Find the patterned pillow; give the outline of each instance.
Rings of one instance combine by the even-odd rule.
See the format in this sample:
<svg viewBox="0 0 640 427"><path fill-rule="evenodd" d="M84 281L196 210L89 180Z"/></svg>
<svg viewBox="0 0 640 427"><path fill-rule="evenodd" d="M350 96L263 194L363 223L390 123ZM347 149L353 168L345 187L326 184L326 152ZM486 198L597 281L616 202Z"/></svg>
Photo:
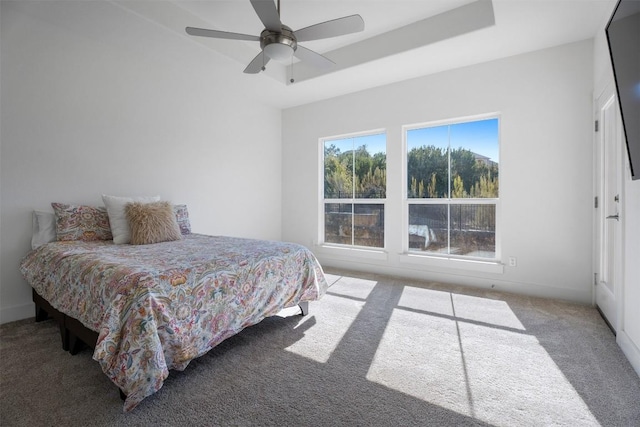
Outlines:
<svg viewBox="0 0 640 427"><path fill-rule="evenodd" d="M65 241L80 240L84 241L109 240L113 239L106 209L99 207L95 207L83 205L74 205L58 203L51 203L56 219L56 236L58 241Z"/></svg>
<svg viewBox="0 0 640 427"><path fill-rule="evenodd" d="M142 203L136 202L125 205L125 213L131 229L131 238L130 243L133 245L141 245L179 240L183 238L182 237L172 205L168 202L162 201L160 202Z"/></svg>
<svg viewBox="0 0 640 427"><path fill-rule="evenodd" d="M176 218L179 227L182 235L187 235L191 233L191 228L188 211L186 205L174 205L173 208Z"/></svg>

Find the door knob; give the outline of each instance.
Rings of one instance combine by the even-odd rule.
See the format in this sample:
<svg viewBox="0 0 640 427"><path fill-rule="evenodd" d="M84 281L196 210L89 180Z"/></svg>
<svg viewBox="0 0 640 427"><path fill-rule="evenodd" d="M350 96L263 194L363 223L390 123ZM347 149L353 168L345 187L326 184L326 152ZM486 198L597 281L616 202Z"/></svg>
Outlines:
<svg viewBox="0 0 640 427"><path fill-rule="evenodd" d="M607 219L614 219L618 221L619 221L619 214L614 214L616 215L610 215L605 218Z"/></svg>

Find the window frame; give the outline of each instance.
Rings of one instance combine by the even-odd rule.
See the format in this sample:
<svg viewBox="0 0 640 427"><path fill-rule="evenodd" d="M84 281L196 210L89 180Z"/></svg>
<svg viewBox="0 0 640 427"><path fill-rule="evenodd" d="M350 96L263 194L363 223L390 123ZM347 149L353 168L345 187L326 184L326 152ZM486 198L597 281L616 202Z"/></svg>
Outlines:
<svg viewBox="0 0 640 427"><path fill-rule="evenodd" d="M388 233L386 221L387 203L387 197L383 198L350 198L326 199L324 186L325 178L325 159L324 155L326 142L344 139L364 137L383 134L385 137L385 157L388 153L387 147L388 137L387 129L383 128L379 128L366 131L343 134L319 138L318 142L319 166L319 182L318 193L319 197L318 208L318 242L320 246L341 249L363 251L364 254L385 252L387 245ZM334 243L325 241L325 206L328 204L351 204L354 206L358 204L364 205L371 204L382 205L385 216L383 227L384 238L382 247L375 247L350 244ZM385 186L388 193L388 182L386 179ZM388 160L384 169L388 170ZM353 232L352 234L352 243L353 241Z"/></svg>
<svg viewBox="0 0 640 427"><path fill-rule="evenodd" d="M500 113L488 113L477 115L417 123L402 126L402 201L402 238L401 242L404 255L410 256L412 262L421 259L432 259L446 261L468 261L474 263L499 264L501 259L501 201L500 192L497 198L408 198L409 189L407 185L408 179L408 148L407 135L410 130L432 127L445 126L492 119L498 119L498 152L499 158L498 165L499 177L502 177L502 159L501 128L502 119ZM409 205L441 205L447 205L447 212L450 213L451 206L460 205L495 205L495 253L493 258L468 256L446 253L425 252L409 249ZM449 246L451 229L449 224L448 231Z"/></svg>

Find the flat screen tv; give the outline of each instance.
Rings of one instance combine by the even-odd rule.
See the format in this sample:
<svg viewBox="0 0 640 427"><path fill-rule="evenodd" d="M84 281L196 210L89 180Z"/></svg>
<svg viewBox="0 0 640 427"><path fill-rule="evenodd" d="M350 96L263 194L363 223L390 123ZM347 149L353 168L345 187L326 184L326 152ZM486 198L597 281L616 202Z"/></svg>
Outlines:
<svg viewBox="0 0 640 427"><path fill-rule="evenodd" d="M606 27L606 33L616 86L622 121L633 181L640 179L640 0L619 0Z"/></svg>

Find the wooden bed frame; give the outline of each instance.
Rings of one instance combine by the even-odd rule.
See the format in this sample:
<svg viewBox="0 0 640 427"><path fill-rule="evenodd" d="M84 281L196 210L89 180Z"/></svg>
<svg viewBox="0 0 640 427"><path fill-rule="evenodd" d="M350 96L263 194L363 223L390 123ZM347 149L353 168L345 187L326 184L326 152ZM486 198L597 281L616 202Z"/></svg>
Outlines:
<svg viewBox="0 0 640 427"><path fill-rule="evenodd" d="M35 317L36 323L51 318L58 323L62 342L62 347L65 351L69 351L73 355L77 354L86 345L94 350L98 339L98 333L86 327L78 320L59 311L50 305L50 303L41 296L34 289L32 293L35 306Z"/></svg>

